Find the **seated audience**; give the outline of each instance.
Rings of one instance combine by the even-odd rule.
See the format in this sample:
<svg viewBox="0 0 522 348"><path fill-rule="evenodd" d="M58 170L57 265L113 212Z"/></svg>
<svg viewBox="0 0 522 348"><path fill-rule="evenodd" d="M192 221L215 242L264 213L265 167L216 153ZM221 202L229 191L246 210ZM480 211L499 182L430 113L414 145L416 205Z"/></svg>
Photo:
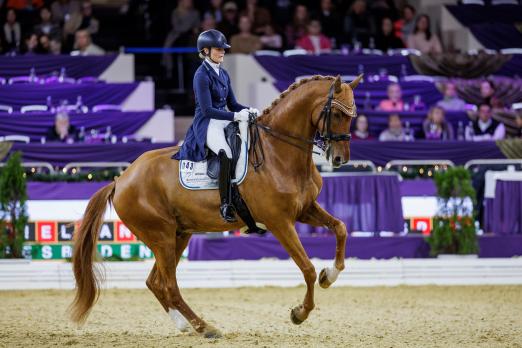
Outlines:
<svg viewBox="0 0 522 348"><path fill-rule="evenodd" d="M424 54L437 53L442 53L442 47L439 39L436 34L432 33L430 27L430 20L429 16L425 15L420 15L416 21L414 30L412 34L408 36L408 48L420 50L419 51Z"/></svg>
<svg viewBox="0 0 522 348"><path fill-rule="evenodd" d="M77 51L77 54L82 56L89 55L104 55L105 51L100 47L94 44L91 39L89 32L86 30L80 30L76 32L75 39L75 44L74 46Z"/></svg>
<svg viewBox="0 0 522 348"><path fill-rule="evenodd" d="M394 22L394 27L395 35L402 40L403 44L407 44L408 37L413 31L415 23L416 10L412 5L406 4L402 9L402 15L400 19Z"/></svg>
<svg viewBox="0 0 522 348"><path fill-rule="evenodd" d="M480 95L482 99L482 102L491 105L493 96L494 96L495 92L495 88L492 83L488 80L485 80L481 82L480 87Z"/></svg>
<svg viewBox="0 0 522 348"><path fill-rule="evenodd" d="M356 119L354 132L352 134L352 139L355 140L372 140L375 138L369 133L368 128L368 120L366 116L364 115L358 115Z"/></svg>
<svg viewBox="0 0 522 348"><path fill-rule="evenodd" d="M344 18L344 33L347 37L349 42L355 45L356 42L360 43L363 47L368 47L370 38L375 32L374 20L367 8L367 4L365 0L355 0L352 4L348 12Z"/></svg>
<svg viewBox="0 0 522 348"><path fill-rule="evenodd" d="M80 12L81 8L81 1L77 0L58 0L53 2L52 2L51 6L52 18L56 23L62 25L72 16Z"/></svg>
<svg viewBox="0 0 522 348"><path fill-rule="evenodd" d="M273 50L281 50L283 45L282 39L281 35L276 32L275 31L274 26L270 24L266 26L264 30L264 34L260 37L260 40L262 44L262 49Z"/></svg>
<svg viewBox="0 0 522 348"><path fill-rule="evenodd" d="M39 40L37 35L33 33L25 38L25 46L23 50L24 54L27 55L33 55L38 53L38 48Z"/></svg>
<svg viewBox="0 0 522 348"><path fill-rule="evenodd" d="M379 141L400 141L413 140L413 134L407 134L406 130L403 129L402 124L400 118L398 114L391 114L388 119L388 128L382 132L379 137Z"/></svg>
<svg viewBox="0 0 522 348"><path fill-rule="evenodd" d="M376 38L376 48L384 52L388 51L390 49L395 49L404 47L402 40L396 36L393 30L393 25L391 20L388 16L382 19L381 30Z"/></svg>
<svg viewBox="0 0 522 348"><path fill-rule="evenodd" d="M341 27L341 19L340 14L332 0L320 0L319 10L316 13L316 17L320 22L323 34L328 37L333 38L338 42L341 37L342 32Z"/></svg>
<svg viewBox="0 0 522 348"><path fill-rule="evenodd" d="M217 23L221 22L223 19L223 15L224 7L222 10L222 0L210 0L208 7L203 14L203 18L210 16L214 18Z"/></svg>
<svg viewBox="0 0 522 348"><path fill-rule="evenodd" d="M489 140L497 140L504 139L505 135L505 127L502 123L497 121L492 118L492 112L491 107L488 103L483 103L478 106L478 116L476 120L470 123L466 128L466 135L465 133L466 140L476 141Z"/></svg>
<svg viewBox="0 0 522 348"><path fill-rule="evenodd" d="M75 127L70 124L69 117L67 112L59 111L55 117L55 124L49 129L47 133L46 140L52 142L74 142L77 138L77 131Z"/></svg>
<svg viewBox="0 0 522 348"><path fill-rule="evenodd" d="M259 5L257 0L246 0L246 4L244 9L241 14L242 16L246 16L250 19L251 27L250 31L258 35L262 34L263 29L269 24L271 23L271 15L269 11L265 8Z"/></svg>
<svg viewBox="0 0 522 348"><path fill-rule="evenodd" d="M454 140L454 133L452 125L445 120L445 113L443 108L436 106L431 108L426 119L424 120L423 125L423 130L425 139L436 140Z"/></svg>
<svg viewBox="0 0 522 348"><path fill-rule="evenodd" d="M252 34L251 30L252 26L250 18L247 16L241 16L239 20L239 28L240 32L232 37L230 41L231 48L230 51L232 53L240 53L249 54L255 52L261 48L261 42L259 37Z"/></svg>
<svg viewBox="0 0 522 348"><path fill-rule="evenodd" d="M382 100L379 104L377 108L378 110L387 111L404 111L404 103L402 100L402 91L400 85L396 83L391 83L393 84L388 85L387 90L388 99Z"/></svg>
<svg viewBox="0 0 522 348"><path fill-rule="evenodd" d="M81 30L85 30L89 32L92 36L98 33L99 29L99 21L93 17L92 9L92 5L90 1L84 1L81 6L81 11L71 15L69 20L67 20L64 26L64 31L66 35L73 35L76 31Z"/></svg>
<svg viewBox="0 0 522 348"><path fill-rule="evenodd" d="M461 99L457 96L457 92L455 83L451 82L447 82L444 86L443 99L437 102L437 106L447 111L461 111L465 110L466 106L465 101Z"/></svg>
<svg viewBox="0 0 522 348"><path fill-rule="evenodd" d="M43 6L44 4L44 0L7 0L6 7L11 9L18 10L26 10L30 9L39 8ZM0 1L0 6L1 4L4 1Z"/></svg>
<svg viewBox="0 0 522 348"><path fill-rule="evenodd" d="M33 31L38 35L42 35L44 34L51 38L59 38L61 35L61 29L57 24L52 21L52 15L50 9L47 7L42 7L40 11L40 23L34 27Z"/></svg>
<svg viewBox="0 0 522 348"><path fill-rule="evenodd" d="M306 6L302 4L298 4L295 8L292 23L287 25L285 31L286 42L286 46L290 48L295 48L298 40L302 37L306 35L307 31L307 27L309 22L309 15L308 10Z"/></svg>
<svg viewBox="0 0 522 348"><path fill-rule="evenodd" d="M321 33L321 23L317 20L311 20L307 28L307 34L298 40L296 47L304 49L309 53L313 54L317 54L331 52L332 47L330 39Z"/></svg>
<svg viewBox="0 0 522 348"><path fill-rule="evenodd" d="M223 9L223 17L222 21L217 24L217 30L221 31L226 37L230 42L231 37L239 32L239 29L237 24L238 20L238 8L235 2L229 1L224 4Z"/></svg>
<svg viewBox="0 0 522 348"><path fill-rule="evenodd" d="M3 39L3 46L4 52L19 52L21 47L22 41L22 32L20 23L17 20L16 13L13 9L9 9L6 14L6 21L3 27L3 33L2 31Z"/></svg>

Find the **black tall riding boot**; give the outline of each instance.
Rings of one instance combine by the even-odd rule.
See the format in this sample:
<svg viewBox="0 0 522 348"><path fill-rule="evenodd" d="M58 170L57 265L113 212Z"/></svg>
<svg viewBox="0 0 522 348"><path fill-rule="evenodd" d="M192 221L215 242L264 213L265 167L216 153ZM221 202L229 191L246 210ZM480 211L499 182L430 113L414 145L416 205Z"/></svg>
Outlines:
<svg viewBox="0 0 522 348"><path fill-rule="evenodd" d="M231 160L226 156L226 152L224 150L220 150L219 155L220 168L219 181L219 190L221 201L220 212L223 219L227 222L237 222L235 215L235 208L232 203L231 174Z"/></svg>

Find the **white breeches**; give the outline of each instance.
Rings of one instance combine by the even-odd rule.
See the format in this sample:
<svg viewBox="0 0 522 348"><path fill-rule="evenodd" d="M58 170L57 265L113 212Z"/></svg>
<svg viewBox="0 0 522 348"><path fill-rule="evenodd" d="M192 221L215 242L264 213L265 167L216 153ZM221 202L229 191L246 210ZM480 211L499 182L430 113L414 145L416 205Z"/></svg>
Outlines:
<svg viewBox="0 0 522 348"><path fill-rule="evenodd" d="M214 119L210 119L207 131L206 143L209 148L217 155L221 149L225 150L226 154L229 159L232 159L232 156L230 148L225 138L224 128L232 121Z"/></svg>

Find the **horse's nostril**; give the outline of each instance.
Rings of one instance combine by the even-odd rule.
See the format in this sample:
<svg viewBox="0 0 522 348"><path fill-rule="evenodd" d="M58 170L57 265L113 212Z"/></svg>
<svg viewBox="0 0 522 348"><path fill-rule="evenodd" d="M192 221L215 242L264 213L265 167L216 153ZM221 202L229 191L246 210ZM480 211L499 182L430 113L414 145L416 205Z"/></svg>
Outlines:
<svg viewBox="0 0 522 348"><path fill-rule="evenodd" d="M340 163L341 161L341 157L340 156L336 156L334 160L336 163Z"/></svg>

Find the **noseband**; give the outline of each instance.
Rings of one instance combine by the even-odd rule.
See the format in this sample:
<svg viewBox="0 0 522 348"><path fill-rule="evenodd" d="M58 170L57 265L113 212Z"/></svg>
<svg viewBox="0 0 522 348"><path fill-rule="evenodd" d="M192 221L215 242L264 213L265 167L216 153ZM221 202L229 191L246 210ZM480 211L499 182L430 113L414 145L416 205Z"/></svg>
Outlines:
<svg viewBox="0 0 522 348"><path fill-rule="evenodd" d="M318 125L322 122L322 131L317 134L314 138L309 139L296 135L277 131L268 126L257 123L255 116L251 116L249 122L250 129L252 133L253 165L256 170L264 163L264 153L259 134L259 129L263 130L268 134L288 144L298 148L306 152L309 151L309 145L316 145L325 153L329 160L331 144L332 142L347 141L351 140L351 133L334 133L331 129L332 108L335 107L345 115L354 118L357 116L355 102L348 106L339 101L334 99L334 84L329 89L327 100L322 110L315 128L319 129ZM260 154L257 153L256 148L259 148ZM316 152L313 153L322 154Z"/></svg>

